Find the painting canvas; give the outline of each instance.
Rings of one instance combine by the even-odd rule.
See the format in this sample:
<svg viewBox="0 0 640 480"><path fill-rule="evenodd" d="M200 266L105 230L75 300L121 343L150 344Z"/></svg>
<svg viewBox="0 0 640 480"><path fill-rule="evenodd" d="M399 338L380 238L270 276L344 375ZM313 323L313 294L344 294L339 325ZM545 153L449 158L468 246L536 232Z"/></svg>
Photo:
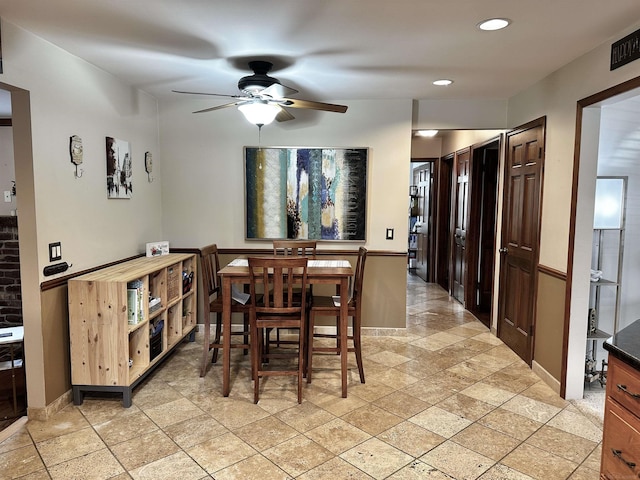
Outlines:
<svg viewBox="0 0 640 480"><path fill-rule="evenodd" d="M122 198L127 199L132 197L132 161L129 146L129 142L111 137L106 137L106 159L107 181L107 192L108 198Z"/></svg>
<svg viewBox="0 0 640 480"><path fill-rule="evenodd" d="M301 148L245 147L245 183L246 239L303 239L353 241L364 241L366 236L366 193L368 148Z"/></svg>

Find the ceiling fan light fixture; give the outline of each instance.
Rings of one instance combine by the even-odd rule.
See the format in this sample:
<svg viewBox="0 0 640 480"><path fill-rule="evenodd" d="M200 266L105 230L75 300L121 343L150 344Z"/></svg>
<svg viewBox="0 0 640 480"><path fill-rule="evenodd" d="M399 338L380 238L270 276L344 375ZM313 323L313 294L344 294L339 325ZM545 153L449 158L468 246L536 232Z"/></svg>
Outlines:
<svg viewBox="0 0 640 480"><path fill-rule="evenodd" d="M238 106L238 108L249 122L255 125L267 125L273 122L275 118L280 111L280 107L262 100L257 100L255 101Z"/></svg>
<svg viewBox="0 0 640 480"><path fill-rule="evenodd" d="M487 19L477 24L476 27L481 30L488 31L493 31L503 29L511 24L511 20L506 18L490 18L492 19Z"/></svg>
<svg viewBox="0 0 640 480"><path fill-rule="evenodd" d="M447 86L452 84L453 82L452 80L448 79L439 79L439 80L432 81L433 85L440 86Z"/></svg>

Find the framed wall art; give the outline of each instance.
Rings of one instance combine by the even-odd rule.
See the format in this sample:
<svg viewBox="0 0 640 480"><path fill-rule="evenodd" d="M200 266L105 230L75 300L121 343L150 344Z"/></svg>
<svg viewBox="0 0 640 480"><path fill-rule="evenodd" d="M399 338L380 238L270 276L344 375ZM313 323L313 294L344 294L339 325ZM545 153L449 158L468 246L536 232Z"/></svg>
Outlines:
<svg viewBox="0 0 640 480"><path fill-rule="evenodd" d="M106 160L107 182L107 192L108 198L122 198L127 199L132 197L132 161L129 146L129 142L111 137L106 137Z"/></svg>
<svg viewBox="0 0 640 480"><path fill-rule="evenodd" d="M366 241L366 194L368 148L249 147L245 147L245 195L246 239L306 239L348 241Z"/></svg>

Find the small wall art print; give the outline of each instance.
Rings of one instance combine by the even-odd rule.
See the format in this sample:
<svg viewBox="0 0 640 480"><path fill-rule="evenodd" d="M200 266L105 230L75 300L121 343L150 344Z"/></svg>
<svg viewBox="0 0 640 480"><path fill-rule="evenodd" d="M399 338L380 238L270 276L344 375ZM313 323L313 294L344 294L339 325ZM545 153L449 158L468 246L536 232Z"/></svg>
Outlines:
<svg viewBox="0 0 640 480"><path fill-rule="evenodd" d="M117 198L128 199L132 197L132 159L129 147L129 142L111 137L106 137L106 160L107 182L107 194L108 198Z"/></svg>
<svg viewBox="0 0 640 480"><path fill-rule="evenodd" d="M304 239L350 241L366 241L366 193L368 148L305 148L245 147L245 183L246 239Z"/></svg>

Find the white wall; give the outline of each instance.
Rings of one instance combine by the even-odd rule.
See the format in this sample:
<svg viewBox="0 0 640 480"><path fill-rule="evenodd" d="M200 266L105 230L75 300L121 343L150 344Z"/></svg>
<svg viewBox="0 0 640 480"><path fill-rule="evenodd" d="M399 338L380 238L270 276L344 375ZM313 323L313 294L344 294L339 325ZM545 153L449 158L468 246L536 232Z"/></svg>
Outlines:
<svg viewBox="0 0 640 480"><path fill-rule="evenodd" d="M270 242L245 241L243 147L258 145L258 129L247 122L235 108L195 115L190 112L215 104L209 98L180 98L161 104L161 120L163 163L163 189L164 234L173 246L197 247L216 242L221 248L269 248ZM391 251L406 251L408 181L411 151L411 100L406 100L336 102L348 104L349 110L344 114L318 112L313 114L313 124L304 125L304 120L265 126L262 131L262 146L361 147L369 147L367 190L367 248ZM346 244L322 243L322 249L349 248ZM394 240L385 240L386 228L395 228ZM303 117L305 112L293 110L295 117Z"/></svg>
<svg viewBox="0 0 640 480"><path fill-rule="evenodd" d="M16 209L16 198L12 195L11 202L4 202L4 191L11 191L12 185L11 181L15 181L15 172L13 154L13 132L11 126L0 127L0 195L3 195L0 199L0 216L6 216L11 214L11 211Z"/></svg>

